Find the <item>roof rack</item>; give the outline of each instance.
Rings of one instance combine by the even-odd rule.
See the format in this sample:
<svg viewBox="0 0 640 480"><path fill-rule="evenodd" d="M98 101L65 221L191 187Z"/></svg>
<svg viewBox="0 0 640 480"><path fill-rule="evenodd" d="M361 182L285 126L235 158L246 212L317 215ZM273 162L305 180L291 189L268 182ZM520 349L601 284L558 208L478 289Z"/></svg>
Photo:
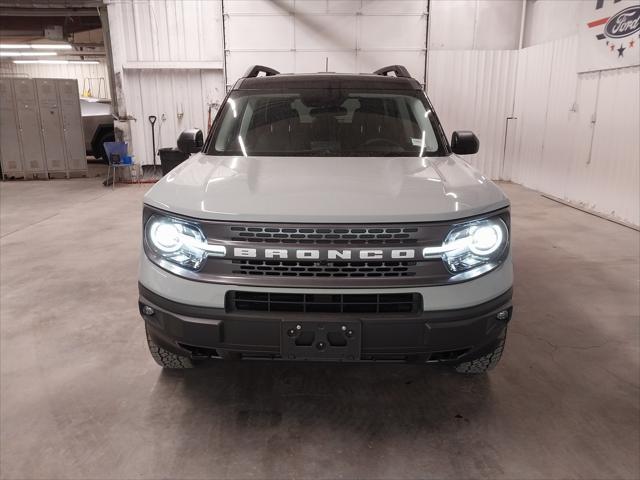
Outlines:
<svg viewBox="0 0 640 480"><path fill-rule="evenodd" d="M259 65L255 65L250 67L247 71L244 76L246 78L257 77L261 73L265 73L266 76L270 76L277 75L281 73L276 70L265 66Z"/></svg>
<svg viewBox="0 0 640 480"><path fill-rule="evenodd" d="M388 76L387 74L390 72L395 72L396 77L407 78L412 78L408 71L404 66L400 65L391 65L379 69L373 72L373 73L377 75Z"/></svg>

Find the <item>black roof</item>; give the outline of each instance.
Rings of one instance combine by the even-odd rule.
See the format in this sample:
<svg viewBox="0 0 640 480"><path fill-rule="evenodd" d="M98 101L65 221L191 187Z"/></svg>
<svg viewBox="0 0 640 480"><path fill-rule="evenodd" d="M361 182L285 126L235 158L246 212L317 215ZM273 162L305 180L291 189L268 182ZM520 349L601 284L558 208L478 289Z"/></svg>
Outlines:
<svg viewBox="0 0 640 480"><path fill-rule="evenodd" d="M410 77L400 77L377 74L351 74L324 73L296 74L272 74L265 76L259 76L245 77L238 80L234 86L233 90L262 90L269 89L332 88L371 89L410 90L422 90L422 87L418 81Z"/></svg>

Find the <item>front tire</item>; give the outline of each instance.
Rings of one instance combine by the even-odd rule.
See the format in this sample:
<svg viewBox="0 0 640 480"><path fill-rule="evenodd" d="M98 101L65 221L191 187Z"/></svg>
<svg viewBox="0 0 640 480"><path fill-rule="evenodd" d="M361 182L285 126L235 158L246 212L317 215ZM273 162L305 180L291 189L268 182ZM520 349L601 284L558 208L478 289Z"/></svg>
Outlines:
<svg viewBox="0 0 640 480"><path fill-rule="evenodd" d="M96 143L96 147L94 150L94 156L96 159L106 163L109 161L108 156L104 147L104 143L109 142L115 142L115 137L113 132L107 132L102 135Z"/></svg>
<svg viewBox="0 0 640 480"><path fill-rule="evenodd" d="M183 369L194 368L195 365L191 358L174 353L167 350L156 344L152 339L147 328L145 327L148 347L151 354L156 363L166 369Z"/></svg>
<svg viewBox="0 0 640 480"><path fill-rule="evenodd" d="M461 363L455 366L455 371L462 374L473 375L483 374L495 368L501 358L504 348L506 340L506 328L502 335L498 344L494 350L480 357L470 361Z"/></svg>

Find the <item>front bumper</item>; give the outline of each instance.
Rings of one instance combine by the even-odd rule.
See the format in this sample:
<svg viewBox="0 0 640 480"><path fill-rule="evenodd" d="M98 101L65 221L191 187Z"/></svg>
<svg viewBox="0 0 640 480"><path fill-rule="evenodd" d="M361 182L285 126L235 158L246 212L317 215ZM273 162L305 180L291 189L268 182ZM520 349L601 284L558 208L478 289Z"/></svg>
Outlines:
<svg viewBox="0 0 640 480"><path fill-rule="evenodd" d="M153 341L167 350L193 358L202 357L227 357L231 355L244 358L282 359L283 326L295 320L304 327L343 320L360 325L360 351L357 359L364 361L432 361L463 362L479 357L494 349L503 334L512 312L511 289L492 299L476 306L448 310L424 311L413 314L342 314L229 311L224 308L194 306L176 302L160 296L140 284L139 307ZM144 315L143 306L150 306L154 311L153 315ZM505 310L509 313L506 319L498 320L497 313Z"/></svg>

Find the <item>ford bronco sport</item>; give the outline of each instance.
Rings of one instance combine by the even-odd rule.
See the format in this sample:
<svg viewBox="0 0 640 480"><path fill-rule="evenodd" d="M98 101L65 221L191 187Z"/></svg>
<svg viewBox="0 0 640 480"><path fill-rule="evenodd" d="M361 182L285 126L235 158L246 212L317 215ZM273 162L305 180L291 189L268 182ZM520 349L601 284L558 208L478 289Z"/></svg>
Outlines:
<svg viewBox="0 0 640 480"><path fill-rule="evenodd" d="M482 373L493 368L501 357L512 309L512 275L509 202L501 190L457 155L477 153L480 144L472 132L456 131L449 144L433 108L419 84L402 66L394 65L369 74L281 74L267 67L255 66L239 79L225 99L205 142L201 130L185 130L177 141L181 151L195 154L152 187L144 198L143 237L139 282L139 309L144 320L150 352L157 363L166 368L188 368L210 358L302 361L447 363L462 373Z"/></svg>

